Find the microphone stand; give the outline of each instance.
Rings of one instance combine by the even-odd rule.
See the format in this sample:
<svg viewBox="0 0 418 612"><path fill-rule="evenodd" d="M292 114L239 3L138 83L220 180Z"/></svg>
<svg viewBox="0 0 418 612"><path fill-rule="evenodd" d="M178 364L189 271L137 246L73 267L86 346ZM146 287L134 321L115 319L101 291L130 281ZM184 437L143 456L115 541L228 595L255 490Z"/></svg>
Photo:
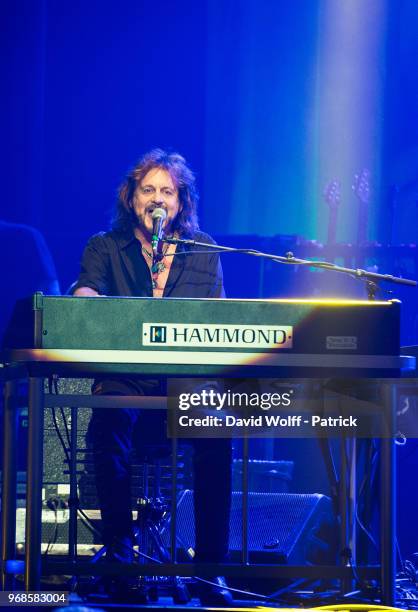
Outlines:
<svg viewBox="0 0 418 612"><path fill-rule="evenodd" d="M384 281L401 285L416 287L418 281L397 277L387 274L381 274L360 269L352 269L324 261L310 261L297 258L289 251L285 257L262 252L252 249L241 249L211 244L188 239L166 238L162 240L171 244L180 244L190 246L202 247L214 252L244 253L253 256L262 257L281 264L308 266L343 273L365 281L369 300L374 301L379 287L379 282ZM319 441L331 486L332 499L337 516L339 515L343 549L342 554L347 565L353 556L356 560L356 552L352 550L352 544L346 536L348 513L350 509L340 497L342 491L347 487L347 482L338 478L328 438ZM381 450L383 462L389 466L393 474L393 449L388 440ZM353 446L351 453L352 462L356 461L357 447ZM384 494L389 497L389 501L385 500L386 506L394 501L387 489ZM382 537L383 547L387 542L387 536ZM393 583L393 575L394 571L392 562L391 579ZM343 451L342 456L344 461L345 454ZM386 590L394 585L386 586Z"/></svg>
<svg viewBox="0 0 418 612"><path fill-rule="evenodd" d="M191 239L167 238L163 238L162 241L171 244L180 244L188 246L194 246L206 248L212 251L222 253L239 253L268 259L277 263L288 265L296 265L307 266L347 274L359 280L365 280L368 297L371 301L375 300L376 294L379 289L379 282L383 281L408 286L417 286L417 281L394 276L387 274L381 274L360 269L354 269L340 266L330 262L322 261L313 261L301 259L294 256L292 252L287 252L285 257L250 249L243 249L196 241Z"/></svg>

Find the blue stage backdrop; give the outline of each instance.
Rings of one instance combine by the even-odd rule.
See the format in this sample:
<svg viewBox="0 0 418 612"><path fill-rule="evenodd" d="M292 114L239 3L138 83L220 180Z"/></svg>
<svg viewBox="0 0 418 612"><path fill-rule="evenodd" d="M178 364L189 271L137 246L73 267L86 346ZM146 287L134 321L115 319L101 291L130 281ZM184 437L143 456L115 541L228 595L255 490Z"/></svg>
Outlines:
<svg viewBox="0 0 418 612"><path fill-rule="evenodd" d="M351 190L354 174L370 170L369 240L416 243L418 172L416 107L418 88L412 63L417 47L416 27L418 8L413 0L396 3L373 1L362 7L359 3L262 1L248 0L163 1L81 2L62 3L49 0L3 0L1 8L1 71L4 88L0 121L3 135L1 153L2 219L31 223L43 231L50 245L64 286L75 276L80 252L87 236L106 226L117 187L124 173L143 151L155 145L181 150L197 172L201 193L201 224L213 234L299 235L311 240L325 241L329 211L321 196L327 182L335 178L342 182L337 241L356 242L358 202Z"/></svg>

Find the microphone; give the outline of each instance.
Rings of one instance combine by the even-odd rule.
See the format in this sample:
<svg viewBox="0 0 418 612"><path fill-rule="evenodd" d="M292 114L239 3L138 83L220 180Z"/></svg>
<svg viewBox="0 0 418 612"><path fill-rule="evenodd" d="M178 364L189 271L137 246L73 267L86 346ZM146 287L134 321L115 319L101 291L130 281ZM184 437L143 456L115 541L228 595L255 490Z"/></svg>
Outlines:
<svg viewBox="0 0 418 612"><path fill-rule="evenodd" d="M157 256L159 243L162 237L163 229L163 225L165 220L167 216L165 209L158 207L153 210L152 215L153 225L151 245L154 256Z"/></svg>

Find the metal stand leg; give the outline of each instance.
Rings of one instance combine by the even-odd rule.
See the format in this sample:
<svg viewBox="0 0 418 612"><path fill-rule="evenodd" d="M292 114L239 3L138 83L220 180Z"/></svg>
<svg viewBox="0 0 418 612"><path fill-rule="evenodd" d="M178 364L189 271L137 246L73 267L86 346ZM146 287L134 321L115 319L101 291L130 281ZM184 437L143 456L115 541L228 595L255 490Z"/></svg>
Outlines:
<svg viewBox="0 0 418 612"><path fill-rule="evenodd" d="M389 606L394 606L395 602L396 558L396 507L395 498L396 460L394 438L395 426L396 385L388 383L383 386L383 398L385 415L389 426L386 438L382 439L381 448L381 515L380 520L381 542L381 576L382 604Z"/></svg>
<svg viewBox="0 0 418 612"><path fill-rule="evenodd" d="M243 468L242 487L242 546L241 561L244 565L249 563L248 536L248 510L249 512L248 504L248 488L249 476L248 472L249 468L249 440L246 435L243 439L243 455L242 464Z"/></svg>
<svg viewBox="0 0 418 612"><path fill-rule="evenodd" d="M6 561L15 558L16 520L16 465L17 433L18 411L16 404L16 399L18 383L15 380L6 382L4 386L3 445L3 466L2 499L1 505L2 509L2 564L1 587L3 591L8 590L12 590L13 579L10 575L6 574Z"/></svg>
<svg viewBox="0 0 418 612"><path fill-rule="evenodd" d="M349 459L349 472L350 476L349 481L349 527L350 531L349 538L349 547L351 555L351 562L357 567L357 531L356 518L357 496L357 442L356 438L349 438L348 441L349 449L348 453Z"/></svg>
<svg viewBox="0 0 418 612"><path fill-rule="evenodd" d="M171 562L176 564L177 560L177 489L177 474L178 468L177 463L178 441L176 435L172 439L172 466L171 485L172 491L171 506L170 537L171 541L170 544Z"/></svg>
<svg viewBox="0 0 418 612"><path fill-rule="evenodd" d="M71 426L70 449L70 463L69 467L70 479L69 519L69 557L71 562L75 562L77 559L77 506L78 502L77 491L77 407L71 407Z"/></svg>
<svg viewBox="0 0 418 612"><path fill-rule="evenodd" d="M345 436L342 436L340 443L341 461L341 472L339 484L340 519L340 543L341 561L344 566L348 566L349 562L349 511L348 488L348 482L347 473L348 469L347 454L347 440ZM352 590L352 578L343 578L341 581L341 588L343 594Z"/></svg>
<svg viewBox="0 0 418 612"><path fill-rule="evenodd" d="M41 570L42 491L43 477L43 440L44 418L44 399L43 378L29 377L29 386L28 427L28 455L27 478L26 521L25 556L25 587L26 591L39 590L40 586Z"/></svg>
<svg viewBox="0 0 418 612"><path fill-rule="evenodd" d="M171 556L162 536L163 525L169 519L168 506L165 502L161 492L161 459L155 459L154 469L153 492L149 492L150 470L149 459L145 457L143 475L143 496L137 500L137 526L136 533L140 551L156 559L161 563L171 563ZM168 578L152 577L146 576L141 579L142 586L146 587L148 598L150 602L158 601L160 588L172 595L174 604L184 604L190 601L190 596L182 578L175 576ZM144 564L148 561L143 559Z"/></svg>

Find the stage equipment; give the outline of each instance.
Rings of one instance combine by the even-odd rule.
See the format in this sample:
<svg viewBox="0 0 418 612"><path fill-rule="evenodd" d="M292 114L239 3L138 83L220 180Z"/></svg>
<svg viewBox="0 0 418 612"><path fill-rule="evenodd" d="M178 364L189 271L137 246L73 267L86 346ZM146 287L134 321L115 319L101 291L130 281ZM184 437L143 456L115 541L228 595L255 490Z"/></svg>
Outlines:
<svg viewBox="0 0 418 612"><path fill-rule="evenodd" d="M383 302L300 300L224 300L129 298L56 298L37 294L26 322L28 335L20 334L20 349L6 353L5 438L8 442L5 449L5 484L3 491L3 568L13 556L13 541L7 527L13 522L14 494L10 473L13 466L13 378L25 369L29 378L28 473L25 568L25 585L28 590L39 590L41 572L58 573L91 572L91 567L81 567L77 559L76 538L70 537L68 564L48 563L41 568L41 525L44 406L71 406L70 467L70 498L76 496L77 407L165 407L162 398L67 396L45 396L44 377L55 374L72 377L76 374L86 377L99 373L183 376L262 376L275 378L349 376L399 376L402 367L412 366L413 358L401 358L399 352L399 304L395 301ZM381 551L379 567L356 568L362 577L375 578L380 575L383 603L393 606L396 559L394 519L394 449L392 439L383 439L381 443ZM264 576L352 578L352 568L348 565L314 567L310 566L269 565L261 568ZM193 575L197 570L193 566L176 564L172 567L140 565L138 571L142 575L171 572L175 575ZM248 541L247 489L243 486L243 564L236 568L241 576L247 575ZM394 387L389 383L383 386L382 410L393 415ZM207 569L214 575L235 571L221 564ZM172 511L170 527L171 543L175 542L176 518ZM70 525L76 526L76 510L71 506ZM175 545L171 551L171 562L175 562ZM176 457L176 440L173 439L173 457ZM173 478L175 482L177 466L174 459ZM135 573L135 566L123 570ZM344 547L346 532L341 532Z"/></svg>
<svg viewBox="0 0 418 612"><path fill-rule="evenodd" d="M261 493L249 492L248 497L248 543L250 563L312 564L321 562L334 563L332 544L336 537L331 501L327 496L317 494ZM193 491L187 490L180 495L177 507L177 543L184 560L194 548L195 538L194 524ZM230 536L229 545L231 561L239 561L242 550L242 492L233 492L230 522ZM169 520L161 533L164 539L169 542Z"/></svg>
<svg viewBox="0 0 418 612"><path fill-rule="evenodd" d="M168 298L164 300L149 298L93 298L44 296L39 293L34 295L33 306L29 301L18 304L12 329L16 347L26 347L8 356L15 361L29 361L38 372L53 362L55 372L100 372L173 375L216 376L274 375L278 367L286 367L286 376L303 375L307 376L354 375L388 376L397 374L406 364L399 356L399 329L400 305L398 301L302 300L245 300Z"/></svg>

